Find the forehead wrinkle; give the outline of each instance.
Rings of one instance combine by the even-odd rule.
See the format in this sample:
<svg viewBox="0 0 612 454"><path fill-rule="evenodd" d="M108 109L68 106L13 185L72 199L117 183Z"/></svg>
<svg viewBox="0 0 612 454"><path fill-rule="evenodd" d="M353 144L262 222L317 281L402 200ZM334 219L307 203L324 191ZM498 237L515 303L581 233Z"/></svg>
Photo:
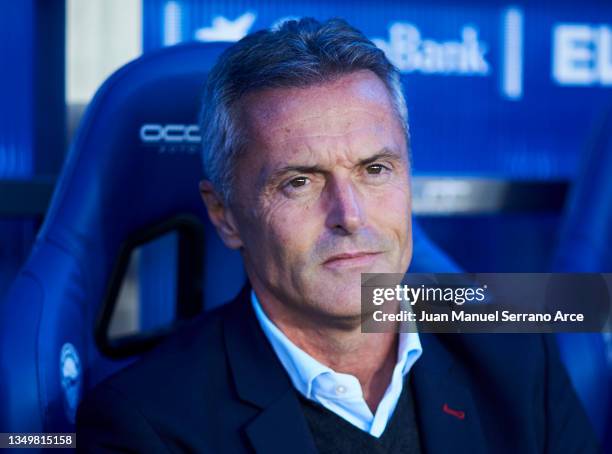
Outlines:
<svg viewBox="0 0 612 454"><path fill-rule="evenodd" d="M279 137L267 137L266 142L274 148L294 144L296 149L302 146L312 147L311 152L315 152L321 146L326 147L344 142L343 146L352 147L355 141L360 142L373 140L378 141L388 132L392 135L390 126L383 123L370 123L365 124L354 124L348 129L338 133L315 131L310 132L306 131L287 132ZM369 138L358 137L362 134L367 134ZM333 144L328 143L333 141Z"/></svg>
<svg viewBox="0 0 612 454"><path fill-rule="evenodd" d="M274 157L262 171L259 180L267 179L268 171L272 172L279 167L290 166L323 166L322 163L337 163L341 161L348 162L347 167L353 166L357 162L368 157L384 148L397 151L398 158L401 154L401 145L394 137L391 125L382 123L355 125L347 131L338 134L315 132L299 134L293 133L275 137L269 137L260 144ZM270 168L271 163L275 169Z"/></svg>
<svg viewBox="0 0 612 454"><path fill-rule="evenodd" d="M384 146L373 148L369 151L362 153L355 153L349 146L341 147L328 148L317 153L312 151L309 147L305 146L308 152L308 156L304 159L297 159L291 158L278 162L274 168L270 168L270 172L264 172L260 175L262 179L267 181L271 175L278 172L282 173L282 169L296 167L316 167L325 172L332 172L335 167L343 167L349 170L378 155L383 155L392 156L398 160L402 160L402 152L390 146Z"/></svg>
<svg viewBox="0 0 612 454"><path fill-rule="evenodd" d="M277 138L271 145L271 150L276 150L277 162L274 167L278 168L284 166L310 166L317 165L322 166L322 162L331 163L337 163L344 161L348 163L346 167L352 166L356 163L373 155L384 149L392 151L401 158L401 145L393 139L393 134L384 134L390 129L388 125L382 124L370 125L358 127L340 134L325 134L317 133L298 135L286 135L282 138ZM367 137L362 136L365 132Z"/></svg>
<svg viewBox="0 0 612 454"><path fill-rule="evenodd" d="M334 115L335 119L339 117L348 122L351 122L351 114L364 113L369 116L375 117L378 122L383 123L388 116L386 112L379 113L363 108L355 108L347 109L333 108L317 114L312 114L295 119L287 123L278 123L272 128L268 129L268 133L273 133L279 130L288 133L287 129L291 129L296 127L309 125L318 120L322 123L322 125L328 128L332 125L329 122L325 121L327 116ZM334 113L337 111L345 112L339 116Z"/></svg>
<svg viewBox="0 0 612 454"><path fill-rule="evenodd" d="M352 142L355 139L351 140L347 135L349 134L360 130L361 129L354 129L354 130L339 134L308 134L291 136L280 139L274 142L274 145L277 146L290 143L302 139L333 139L346 138L348 142ZM324 146L328 146L325 143ZM316 145L321 145L320 143ZM310 146L310 144L306 146Z"/></svg>

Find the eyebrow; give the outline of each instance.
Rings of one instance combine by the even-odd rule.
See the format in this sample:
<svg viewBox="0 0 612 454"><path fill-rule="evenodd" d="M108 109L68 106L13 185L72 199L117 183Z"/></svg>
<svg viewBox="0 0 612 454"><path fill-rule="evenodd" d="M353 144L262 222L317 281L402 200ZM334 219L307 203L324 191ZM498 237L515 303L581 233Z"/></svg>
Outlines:
<svg viewBox="0 0 612 454"><path fill-rule="evenodd" d="M271 174L267 179L267 184L271 184L277 181L285 175L292 172L308 174L317 173L324 173L328 171L326 169L318 165L306 166L308 165L288 165L280 168L271 173ZM371 156L358 161L357 166L365 166L379 160L385 159L400 160L401 158L400 153L397 152L385 147L378 152Z"/></svg>

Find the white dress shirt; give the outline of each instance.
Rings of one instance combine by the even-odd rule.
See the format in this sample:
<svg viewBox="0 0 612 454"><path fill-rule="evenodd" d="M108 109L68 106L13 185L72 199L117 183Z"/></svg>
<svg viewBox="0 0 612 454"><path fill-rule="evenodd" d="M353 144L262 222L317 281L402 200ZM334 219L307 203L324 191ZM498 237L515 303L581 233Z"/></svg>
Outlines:
<svg viewBox="0 0 612 454"><path fill-rule="evenodd" d="M357 427L375 437L380 437L392 415L401 394L405 376L422 353L422 347L417 333L400 333L397 360L390 383L374 414L370 410L364 398L361 386L357 378L349 374L339 373L324 365L296 346L269 318L263 310L254 291L251 291L251 300L257 318L274 351L287 372L294 386L303 396L320 404Z"/></svg>

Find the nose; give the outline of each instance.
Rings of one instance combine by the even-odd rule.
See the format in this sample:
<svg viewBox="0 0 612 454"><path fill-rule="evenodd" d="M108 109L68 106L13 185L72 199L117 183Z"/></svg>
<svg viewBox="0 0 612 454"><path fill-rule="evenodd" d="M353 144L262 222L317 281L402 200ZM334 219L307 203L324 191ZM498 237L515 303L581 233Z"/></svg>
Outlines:
<svg viewBox="0 0 612 454"><path fill-rule="evenodd" d="M365 221L365 213L364 202L361 195L350 180L345 180L335 179L328 183L326 198L328 207L326 222L326 226L338 234L345 235L349 235L353 233L363 226Z"/></svg>

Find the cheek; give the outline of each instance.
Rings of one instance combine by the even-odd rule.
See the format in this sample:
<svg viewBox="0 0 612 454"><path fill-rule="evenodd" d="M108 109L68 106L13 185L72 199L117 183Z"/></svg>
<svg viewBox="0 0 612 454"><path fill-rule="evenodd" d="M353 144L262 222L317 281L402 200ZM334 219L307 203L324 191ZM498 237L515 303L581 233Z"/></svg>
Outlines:
<svg viewBox="0 0 612 454"><path fill-rule="evenodd" d="M319 221L316 214L317 210L313 205L298 204L293 201L283 201L274 205L269 205L261 217L264 221L261 237L253 239L260 242L263 237L273 246L276 260L280 267L291 267L305 263L311 255L317 238Z"/></svg>
<svg viewBox="0 0 612 454"><path fill-rule="evenodd" d="M410 231L411 203L409 187L407 184L397 184L388 187L388 190L379 192L371 201L370 207L373 214L372 218L378 227L389 234L394 236L401 245L405 245L410 237Z"/></svg>

